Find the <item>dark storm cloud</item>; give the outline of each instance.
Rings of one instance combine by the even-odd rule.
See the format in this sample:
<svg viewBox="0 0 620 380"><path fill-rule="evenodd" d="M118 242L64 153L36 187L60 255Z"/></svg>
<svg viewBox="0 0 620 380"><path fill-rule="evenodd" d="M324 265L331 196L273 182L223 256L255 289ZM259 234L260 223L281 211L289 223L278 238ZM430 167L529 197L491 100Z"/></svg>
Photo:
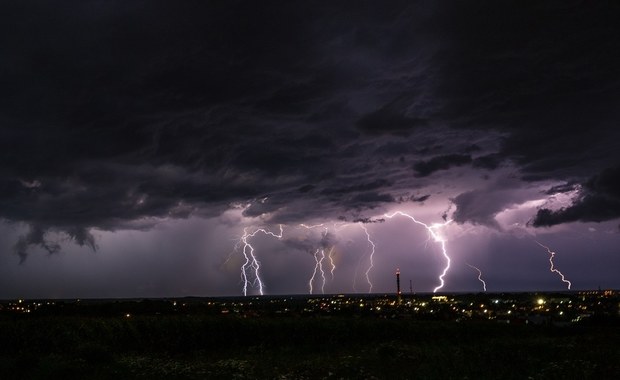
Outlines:
<svg viewBox="0 0 620 380"><path fill-rule="evenodd" d="M311 1L196 3L93 1L53 4L31 0L2 5L0 42L3 47L0 82L0 218L27 223L31 227L15 249L23 258L29 246L53 247L45 241L46 232L63 232L77 244L97 248L89 229L150 228L159 219L217 215L234 203L252 203L245 216L274 215L272 220L349 216L388 204L426 183L423 179L440 170L468 164L474 169L501 170L504 163L513 163L527 181L554 179L572 183L583 181L601 168L618 165L620 154L617 148L620 89L620 45L619 8L617 4L540 2L515 5L504 2L390 2L389 6L373 1L324 3ZM457 219L489 224L489 214L461 210ZM482 189L479 197L465 191L457 202L465 209L470 198L483 199ZM596 200L608 192L588 188Z"/></svg>
<svg viewBox="0 0 620 380"><path fill-rule="evenodd" d="M208 205L214 215L230 201L257 197L278 185L269 185L267 176L307 173L311 179L322 174L318 161L332 145L331 139L315 133L290 135L265 118L257 122L258 114L248 115L253 101L258 111L282 114L305 112L299 104L306 104L330 86L329 76L323 73L304 84L294 85L288 80L301 72L293 66L312 55L313 45L305 42L304 10L285 7L252 9L252 4L236 3L226 7L205 5L172 7L160 2L138 4L83 2L74 7L50 7L38 3L33 12L25 4L13 5L11 14L29 16L4 19L3 25L11 30L5 63L4 92L2 140L3 180L2 217L32 223L31 232L23 240L41 246L43 239L33 239L51 227L67 233L79 244L96 248L88 227L111 229L130 227L133 221L148 217L186 217L194 210ZM267 107L261 98L278 99L279 108ZM43 184L33 190L18 181L37 182ZM235 26L225 21L234 14Z"/></svg>
<svg viewBox="0 0 620 380"><path fill-rule="evenodd" d="M513 7L504 2L446 3L436 15L437 27L442 30L445 44L433 61L434 72L438 72L434 96L442 104L441 111L429 119L449 123L453 128L497 132L503 135L497 152L473 158L472 167L495 170L504 162L512 162L521 172L526 181L560 180L568 182L582 181L603 168L615 165L620 161L620 152L616 147L620 132L615 126L619 117L620 72L616 69L620 63L620 56L614 53L620 48L620 29L615 21L620 14L618 4L579 2L537 2ZM604 197L597 191L588 190L587 196L573 207L557 212L541 210L533 225L555 224L573 220L600 221L618 217L615 203L606 193ZM488 189L464 193L456 199L458 205L455 219L492 225L492 217L502 207L501 202L490 201L491 205L475 201L477 193L483 200L486 192L493 200L495 189Z"/></svg>
<svg viewBox="0 0 620 380"><path fill-rule="evenodd" d="M87 246L93 250L97 250L97 245L94 237L90 232L83 228L71 228L66 231L69 236L80 246Z"/></svg>
<svg viewBox="0 0 620 380"><path fill-rule="evenodd" d="M601 167L601 163L618 161L620 152L609 143L618 139L618 129L614 127L619 116L618 95L620 88L620 74L617 69L620 56L614 53L620 46L620 29L615 21L620 13L618 4L604 3L572 2L567 3L537 2L509 8L506 2L484 2L451 4L443 9L450 42L442 52L440 81L437 96L443 100L442 117L452 120L455 127L497 129L507 133L498 158L511 158L526 174L537 175L536 179L582 177ZM475 24L469 16L480 14Z"/></svg>
<svg viewBox="0 0 620 380"><path fill-rule="evenodd" d="M584 184L580 195L571 206L555 211L545 208L539 209L532 223L535 227L545 226L550 226L563 223L579 221L588 222L601 222L618 218L620 217L620 167L606 169L596 176L592 178Z"/></svg>
<svg viewBox="0 0 620 380"><path fill-rule="evenodd" d="M481 168L491 170L497 169L500 165L503 159L497 154L490 154L484 156L476 157L472 162L472 166L475 168Z"/></svg>
<svg viewBox="0 0 620 380"><path fill-rule="evenodd" d="M284 239L283 242L286 247L306 253L314 253L317 245L316 242L310 239Z"/></svg>
<svg viewBox="0 0 620 380"><path fill-rule="evenodd" d="M45 238L46 229L36 225L32 225L28 233L20 237L14 247L15 251L20 258L20 262L22 262L26 259L29 246L35 245L45 249L50 254L57 253L61 247L58 243L47 240Z"/></svg>
<svg viewBox="0 0 620 380"><path fill-rule="evenodd" d="M15 252L20 257L20 263L23 263L27 257L28 249L32 246L39 246L50 254L58 253L61 249L61 243L49 240L46 236L48 232L52 232L59 229L52 226L52 228L34 224L30 224L29 232L21 236L13 247ZM86 246L95 251L97 250L97 245L94 237L87 229L79 227L62 228L60 231L64 233L73 241L80 246Z"/></svg>
<svg viewBox="0 0 620 380"><path fill-rule="evenodd" d="M494 218L497 213L502 209L505 204L501 197L496 196L493 200L489 199L489 193L486 191L479 191L475 190L459 194L453 201L457 208L453 215L455 221L462 224L466 222L483 225L491 227L498 228L498 225ZM444 214L444 220L447 219L447 214Z"/></svg>
<svg viewBox="0 0 620 380"><path fill-rule="evenodd" d="M392 184L389 180L383 179L378 179L372 182L362 183L358 185L338 188L332 189L326 189L321 192L326 195L335 194L356 193L362 191L368 191L383 188L388 188Z"/></svg>
<svg viewBox="0 0 620 380"><path fill-rule="evenodd" d="M388 105L373 112L365 115L360 119L356 123L359 129L370 134L378 134L391 133L397 135L401 134L406 135L413 129L419 126L423 126L427 124L426 120L404 115L393 109Z"/></svg>
<svg viewBox="0 0 620 380"><path fill-rule="evenodd" d="M318 248L322 249L326 249L335 245L337 241L336 236L330 232L320 233L320 238L317 238L317 236L309 235L302 238L284 238L283 241L284 245L292 249L300 251L306 253L314 254Z"/></svg>
<svg viewBox="0 0 620 380"><path fill-rule="evenodd" d="M485 1L473 3L442 3L431 15L426 31L441 42L425 70L433 84L430 90L433 107L427 107L425 119L429 125L446 124L454 128L499 132L504 136L497 155L481 157L473 162L476 168L495 169L507 159L517 164L528 180L583 178L598 168L614 164L620 159L619 152L613 144L620 136L616 126L619 115L620 72L616 69L620 63L620 56L614 53L620 48L620 30L616 22L620 9L617 4L605 3L571 2L567 3L539 2L515 6L506 2ZM388 115L404 115L412 102L396 105L387 97L381 111L389 109ZM408 89L403 84L401 94L408 94ZM408 123L393 123L405 129ZM393 133L386 122L385 133ZM376 122L373 131L382 131ZM392 99L400 94L392 93Z"/></svg>
<svg viewBox="0 0 620 380"><path fill-rule="evenodd" d="M425 177L441 170L446 170L452 167L462 166L471 163L472 159L470 155L451 154L449 155L437 156L425 161L420 161L414 164L413 167L417 177Z"/></svg>
<svg viewBox="0 0 620 380"><path fill-rule="evenodd" d="M365 192L356 195L349 200L344 202L349 208L360 209L369 208L373 208L382 203L389 203L395 201L394 197L389 194L374 192Z"/></svg>
<svg viewBox="0 0 620 380"><path fill-rule="evenodd" d="M429 199L432 196L429 194L425 194L427 195L417 196L412 196L408 199L411 201L415 202L422 203Z"/></svg>
<svg viewBox="0 0 620 380"><path fill-rule="evenodd" d="M560 193L565 193L573 191L577 189L579 189L578 188L577 184L571 183L568 183L559 185L552 187L546 191L545 190L545 194L550 195L552 195Z"/></svg>
<svg viewBox="0 0 620 380"><path fill-rule="evenodd" d="M317 186L313 185L304 185L300 187L299 187L298 191L301 193L306 193L311 191Z"/></svg>
<svg viewBox="0 0 620 380"><path fill-rule="evenodd" d="M466 223L478 224L497 229L500 229L499 223L496 221L495 216L502 211L513 205L517 205L533 198L531 197L540 195L534 190L529 190L523 187L517 179L508 177L499 179L489 183L484 187L462 193L452 199L452 203L457 207L452 216L454 221L461 224ZM450 208L444 214L446 220L450 210Z"/></svg>
<svg viewBox="0 0 620 380"><path fill-rule="evenodd" d="M353 220L353 223L361 223L365 224L372 223L381 223L385 222L385 219L381 218L377 219L367 218L358 218Z"/></svg>

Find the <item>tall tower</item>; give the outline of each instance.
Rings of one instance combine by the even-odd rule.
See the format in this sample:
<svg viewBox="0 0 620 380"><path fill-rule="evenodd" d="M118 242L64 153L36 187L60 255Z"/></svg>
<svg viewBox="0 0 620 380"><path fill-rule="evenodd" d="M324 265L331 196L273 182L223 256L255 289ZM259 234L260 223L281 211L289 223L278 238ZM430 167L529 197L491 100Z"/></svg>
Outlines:
<svg viewBox="0 0 620 380"><path fill-rule="evenodd" d="M400 272L399 268L397 268L396 273L397 291L397 295L399 296L401 295L400 282Z"/></svg>

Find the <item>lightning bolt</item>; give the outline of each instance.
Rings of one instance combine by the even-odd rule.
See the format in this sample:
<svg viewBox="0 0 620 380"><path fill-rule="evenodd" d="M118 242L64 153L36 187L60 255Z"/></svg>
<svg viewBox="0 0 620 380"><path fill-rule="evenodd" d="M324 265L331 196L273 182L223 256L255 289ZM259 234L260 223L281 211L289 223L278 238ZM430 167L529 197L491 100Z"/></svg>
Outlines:
<svg viewBox="0 0 620 380"><path fill-rule="evenodd" d="M474 269L478 272L478 280L482 283L483 287L483 289L486 293L487 289L486 287L486 283L482 278L482 272L479 268L468 263L465 264Z"/></svg>
<svg viewBox="0 0 620 380"><path fill-rule="evenodd" d="M330 271L332 282L334 279L334 272L336 268L336 267L333 256L334 247L332 246L329 251L328 256L330 263L331 267Z"/></svg>
<svg viewBox="0 0 620 380"><path fill-rule="evenodd" d="M300 226L307 229L312 229L320 227L326 228L325 229L327 232L327 227L325 227L324 223L313 225L309 225L301 223Z"/></svg>
<svg viewBox="0 0 620 380"><path fill-rule="evenodd" d="M426 228L429 234L434 240L435 242L440 243L442 253L446 261L446 265L441 273L438 278L440 285L434 288L433 293L435 293L439 290L442 289L445 283L444 278L450 268L451 260L447 252L445 241L442 237L437 234L436 229L443 227L449 224L453 220L447 220L443 223L435 223L430 226L416 219L412 216L408 214L401 211L397 211L390 214L384 214L385 217L390 219L397 215L409 218L413 222Z"/></svg>
<svg viewBox="0 0 620 380"><path fill-rule="evenodd" d="M320 271L322 279L321 292L324 295L324 288L326 281L325 273L323 267L322 263L325 258L325 254L324 249L317 249L314 255L316 263L311 279L309 281L309 288L310 294L313 294L313 282L315 281L315 277L318 271ZM321 255L319 259L319 251Z"/></svg>
<svg viewBox="0 0 620 380"><path fill-rule="evenodd" d="M323 262L326 257L324 248L320 248L322 249L317 249L313 256L314 256L315 260L315 266L314 271L309 281L309 286L310 294L314 293L313 292L313 284L318 270L321 274L322 282L321 290L324 295L324 289L326 282L325 272L323 266ZM301 227L308 229L320 228L324 228L323 237L326 237L329 230L324 223L313 225L300 224ZM330 263L331 267L330 271L332 281L334 278L334 272L336 268L332 255L334 249L333 245L329 252L328 256ZM319 251L321 255L319 260Z"/></svg>
<svg viewBox="0 0 620 380"><path fill-rule="evenodd" d="M368 293L372 292L373 285L370 279L369 273L374 266L374 257L376 246L374 242L371 239L367 229L362 223L359 223L360 227L364 230L365 234L366 234L368 243L370 244L372 248L371 252L369 256L370 264L368 268L365 273L365 276L367 281L369 285L369 289Z"/></svg>
<svg viewBox="0 0 620 380"><path fill-rule="evenodd" d="M555 255L555 252L554 252L548 247L544 245L537 241L535 241L538 245L546 249L550 256L549 259L550 267L550 271L556 273L560 276L562 281L567 284L568 291L569 289L570 291L572 285L570 281L566 279L564 275L558 270L554 268L554 264L553 259Z"/></svg>
<svg viewBox="0 0 620 380"><path fill-rule="evenodd" d="M357 223L354 223L360 226L366 235L368 244L371 246L371 251L369 257L370 263L368 268L365 273L365 277L367 282L369 286L369 293L373 292L372 291L373 285L370 279L370 272L374 266L374 256L376 248L376 244L372 240L368 231L365 225L361 222ZM356 293L356 281L361 263L365 255L363 255L359 260L356 268L355 273L353 280L353 289ZM334 224L334 231L338 232L345 228L346 228L355 224L353 224L348 223L339 225Z"/></svg>
<svg viewBox="0 0 620 380"><path fill-rule="evenodd" d="M260 295L264 295L264 284L260 277L260 263L257 259L254 248L247 239L255 236L260 232L266 235L269 235L281 239L283 235L283 226L279 224L279 234L267 230L263 228L256 229L252 232L248 232L248 228L244 228L244 232L240 240L243 245L242 253L244 254L245 261L241 268L241 276L243 283L243 295L247 296L248 285L254 287L258 285Z"/></svg>

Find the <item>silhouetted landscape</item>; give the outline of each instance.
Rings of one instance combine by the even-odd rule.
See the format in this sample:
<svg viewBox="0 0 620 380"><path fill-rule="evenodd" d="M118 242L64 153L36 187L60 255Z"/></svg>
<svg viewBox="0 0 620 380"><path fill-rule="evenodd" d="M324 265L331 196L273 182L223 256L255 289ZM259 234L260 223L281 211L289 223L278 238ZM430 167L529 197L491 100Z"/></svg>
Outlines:
<svg viewBox="0 0 620 380"><path fill-rule="evenodd" d="M97 300L3 300L0 321L0 378L7 379L87 378L92 379L132 378L141 379L250 379L257 378L280 379L340 378L395 379L432 378L441 379L516 379L617 378L620 374L620 295L614 291L547 293L360 295Z"/></svg>

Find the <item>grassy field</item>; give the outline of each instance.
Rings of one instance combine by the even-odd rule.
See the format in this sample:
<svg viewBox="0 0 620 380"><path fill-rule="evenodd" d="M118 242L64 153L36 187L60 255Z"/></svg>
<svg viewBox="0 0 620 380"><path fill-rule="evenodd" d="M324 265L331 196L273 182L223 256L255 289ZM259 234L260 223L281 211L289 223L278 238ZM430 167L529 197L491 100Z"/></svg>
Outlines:
<svg viewBox="0 0 620 380"><path fill-rule="evenodd" d="M75 317L3 317L0 321L0 379L8 379L206 379L360 379L620 379L620 328L617 324L560 327L502 325L489 322L466 323L346 317L333 318L283 317L240 318L233 316L142 316L127 318Z"/></svg>

